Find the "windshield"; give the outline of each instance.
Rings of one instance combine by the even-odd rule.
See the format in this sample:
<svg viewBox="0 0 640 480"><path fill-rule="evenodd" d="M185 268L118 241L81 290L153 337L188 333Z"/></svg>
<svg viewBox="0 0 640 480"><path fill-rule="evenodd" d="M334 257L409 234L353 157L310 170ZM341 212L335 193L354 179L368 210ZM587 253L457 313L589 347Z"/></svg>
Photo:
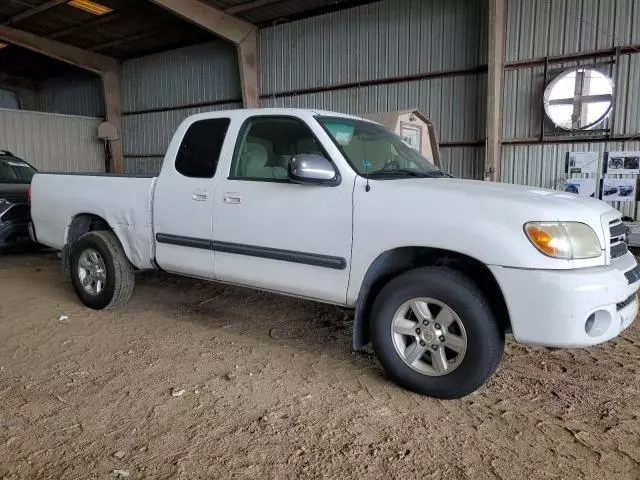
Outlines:
<svg viewBox="0 0 640 480"><path fill-rule="evenodd" d="M32 178L35 174L36 170L24 161L14 157L4 156L0 156L0 183L10 183L27 184L31 182Z"/></svg>
<svg viewBox="0 0 640 480"><path fill-rule="evenodd" d="M337 117L317 117L319 121L329 133L336 144L355 170L361 175L395 177L404 175L425 176L447 176L418 152L405 143L398 135L382 126L371 122Z"/></svg>

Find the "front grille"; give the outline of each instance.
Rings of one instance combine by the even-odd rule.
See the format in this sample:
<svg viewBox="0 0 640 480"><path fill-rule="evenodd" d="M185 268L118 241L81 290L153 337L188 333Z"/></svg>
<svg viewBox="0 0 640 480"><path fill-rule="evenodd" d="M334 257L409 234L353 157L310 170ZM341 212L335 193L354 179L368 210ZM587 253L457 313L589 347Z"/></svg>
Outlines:
<svg viewBox="0 0 640 480"><path fill-rule="evenodd" d="M640 280L640 265L636 265L633 269L626 272L625 271L625 276L627 279L629 284L632 284L639 280Z"/></svg>
<svg viewBox="0 0 640 480"><path fill-rule="evenodd" d="M617 311L619 311L631 304L632 302L636 300L637 296L637 293L634 293L626 299L621 302L617 303L616 306Z"/></svg>
<svg viewBox="0 0 640 480"><path fill-rule="evenodd" d="M624 256L628 251L627 244L627 229L620 219L615 219L609 223L610 237L610 244L609 248L611 260Z"/></svg>
<svg viewBox="0 0 640 480"><path fill-rule="evenodd" d="M622 242L619 242L611 246L610 252L611 256L611 260L612 259L618 258L626 254L628 250L626 243Z"/></svg>
<svg viewBox="0 0 640 480"><path fill-rule="evenodd" d="M626 229L625 225L620 221L622 220L616 219L618 220L611 221L610 224L610 232L611 238L623 236L626 234Z"/></svg>

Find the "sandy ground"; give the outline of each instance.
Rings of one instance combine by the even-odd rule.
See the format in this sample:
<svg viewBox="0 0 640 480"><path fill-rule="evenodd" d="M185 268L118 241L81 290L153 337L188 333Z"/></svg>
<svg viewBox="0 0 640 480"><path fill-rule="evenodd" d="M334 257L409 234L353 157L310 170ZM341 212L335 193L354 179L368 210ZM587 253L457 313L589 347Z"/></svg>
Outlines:
<svg viewBox="0 0 640 480"><path fill-rule="evenodd" d="M120 311L96 312L83 308L59 270L55 254L2 256L0 265L0 479L58 478L63 479L115 478L114 470L125 470L131 479L198 478L288 478L559 479L640 479L640 324L633 325L620 337L598 348L551 351L508 343L503 364L491 381L477 393L459 401L439 401L404 391L386 379L373 355L351 352L349 315L334 307L242 289L167 276L140 275L132 303ZM184 389L183 396L172 397L172 389Z"/></svg>

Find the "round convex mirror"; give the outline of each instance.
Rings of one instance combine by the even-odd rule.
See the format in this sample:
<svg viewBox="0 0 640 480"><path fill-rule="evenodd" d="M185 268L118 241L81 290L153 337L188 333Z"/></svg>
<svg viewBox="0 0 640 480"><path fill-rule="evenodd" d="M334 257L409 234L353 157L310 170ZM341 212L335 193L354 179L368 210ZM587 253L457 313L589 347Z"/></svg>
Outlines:
<svg viewBox="0 0 640 480"><path fill-rule="evenodd" d="M611 112L613 101L613 84L608 76L597 70L584 68L579 68L563 72L548 85L544 93L544 105L546 113L550 119L557 127L567 130L584 130L593 128L602 122Z"/></svg>

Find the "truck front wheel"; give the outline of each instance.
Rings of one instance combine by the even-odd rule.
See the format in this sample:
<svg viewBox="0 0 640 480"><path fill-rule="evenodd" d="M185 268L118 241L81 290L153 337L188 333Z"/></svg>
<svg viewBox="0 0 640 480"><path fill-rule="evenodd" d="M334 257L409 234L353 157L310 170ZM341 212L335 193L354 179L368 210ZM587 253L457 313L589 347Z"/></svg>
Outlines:
<svg viewBox="0 0 640 480"><path fill-rule="evenodd" d="M426 267L410 271L395 278L385 286L377 297L372 308L371 329L373 347L386 372L395 382L412 391L438 398L460 398L479 388L493 373L499 365L504 347L504 332L494 317L485 298L477 287L465 276L451 269L436 267Z"/></svg>
<svg viewBox="0 0 640 480"><path fill-rule="evenodd" d="M73 244L70 261L72 283L78 296L85 305L93 309L105 309L117 307L125 304L131 297L134 285L134 270L127 258L118 239L112 231L93 231L84 235Z"/></svg>

